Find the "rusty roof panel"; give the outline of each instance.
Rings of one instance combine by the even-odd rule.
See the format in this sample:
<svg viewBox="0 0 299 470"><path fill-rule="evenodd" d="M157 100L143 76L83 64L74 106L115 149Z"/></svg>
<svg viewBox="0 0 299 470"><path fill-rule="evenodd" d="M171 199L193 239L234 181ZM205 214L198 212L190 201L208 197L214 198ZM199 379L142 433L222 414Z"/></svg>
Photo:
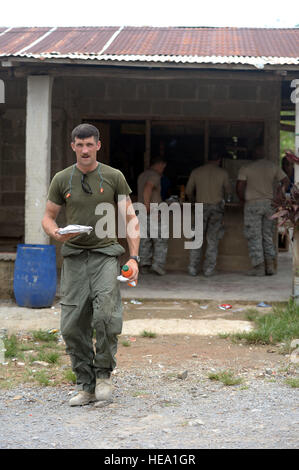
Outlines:
<svg viewBox="0 0 299 470"><path fill-rule="evenodd" d="M43 40L26 51L28 54L45 53L54 53L52 52L63 54L75 53L88 54L95 54L100 52L111 37L118 29L117 27L93 28L87 27L75 28L58 28Z"/></svg>
<svg viewBox="0 0 299 470"><path fill-rule="evenodd" d="M0 55L12 55L17 53L21 50L26 47L30 44L35 41L49 31L51 28L47 27L43 28L39 27L40 28L13 28L1 36L0 37Z"/></svg>
<svg viewBox="0 0 299 470"><path fill-rule="evenodd" d="M228 28L150 28L128 27L122 31L105 52L108 54L127 55L174 55L219 56L268 56L299 57L299 30L280 30Z"/></svg>
<svg viewBox="0 0 299 470"><path fill-rule="evenodd" d="M232 28L190 27L118 27L82 27L28 28L0 28L0 56L5 57L51 58L101 61L150 62L161 62L190 63L249 64L257 66L265 64L299 64L299 29ZM256 60L262 63L256 64Z"/></svg>

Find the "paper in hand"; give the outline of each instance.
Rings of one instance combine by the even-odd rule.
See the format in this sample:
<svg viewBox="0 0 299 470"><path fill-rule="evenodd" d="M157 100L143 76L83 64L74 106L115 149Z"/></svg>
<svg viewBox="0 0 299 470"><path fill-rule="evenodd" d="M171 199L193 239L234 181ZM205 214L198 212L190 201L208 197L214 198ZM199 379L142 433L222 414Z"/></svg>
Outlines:
<svg viewBox="0 0 299 470"><path fill-rule="evenodd" d="M69 225L63 228L58 229L58 233L62 235L66 234L75 233L86 233L90 234L93 229L93 227L89 226L78 225L74 224L76 225Z"/></svg>

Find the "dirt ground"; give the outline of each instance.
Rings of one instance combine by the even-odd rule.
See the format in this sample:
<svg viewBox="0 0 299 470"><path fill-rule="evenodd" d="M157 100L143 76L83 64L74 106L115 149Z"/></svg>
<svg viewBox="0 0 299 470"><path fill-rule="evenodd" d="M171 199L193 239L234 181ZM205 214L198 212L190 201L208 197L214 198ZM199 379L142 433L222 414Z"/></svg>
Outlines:
<svg viewBox="0 0 299 470"><path fill-rule="evenodd" d="M261 314L272 312L272 308L257 308L256 303L240 302L231 304L231 308L224 310L220 309L218 302L176 301L124 300L124 325L122 334L119 339L119 345L117 357L117 368L122 369L158 364L161 369L170 366L186 368L201 367L205 364L209 367L230 368L237 371L265 369L267 367L274 370L286 366L289 360L286 356L280 354L280 345L249 345L242 341L234 342L229 338L220 337L218 334L251 329L253 325L247 318L248 311L254 309ZM0 328L5 328L10 333L22 332L39 329L59 328L60 316L60 307L58 303L50 309L27 309L17 308L13 305L0 306ZM143 330L156 333L155 337L142 337Z"/></svg>
<svg viewBox="0 0 299 470"><path fill-rule="evenodd" d="M248 321L247 314L249 310L255 309L261 314L272 312L272 308L258 308L255 303L232 303L232 308L225 310L219 309L219 304L215 302L173 301L142 301L142 304L132 305L129 300L124 306L124 329L120 341L118 353L118 367L126 369L132 367L137 364L147 366L153 363L159 364L161 368L169 366L196 368L198 365L217 368L230 369L237 371L253 371L267 368L274 370L281 368L288 363L289 359L280 353L281 349L279 345L249 345L244 341L232 342L231 338L224 338L223 335L229 331L233 332L253 328L253 323ZM144 337L138 335L126 334L126 324L129 332L133 330L128 327L136 321L140 322L139 330L155 331L155 327L160 321L164 322L156 331L160 331L154 338ZM123 339L130 344L129 348L122 345ZM185 321L185 332L181 326ZM174 330L169 330L171 325ZM222 337L217 333L223 333Z"/></svg>
<svg viewBox="0 0 299 470"><path fill-rule="evenodd" d="M244 340L235 342L225 334L228 328L233 332L254 326L248 319L248 309L254 309L261 314L270 313L273 308L260 308L255 304L231 302L231 309L221 310L217 302L173 301L123 299L124 309L124 327L119 339L116 369L112 372L113 401L92 403L83 407L69 407L69 399L77 390L69 374L71 364L60 335L58 340L59 358L57 363L49 364L38 354L47 352L50 346L32 338L31 330L59 328L60 308L58 304L49 309L35 310L17 308L13 305L0 306L0 328L17 334L25 347L23 356L8 361L6 365L0 365L0 415L3 425L0 430L0 448L52 449L57 448L86 448L107 449L111 455L111 449L164 449L217 449L296 448L298 441L298 430L296 424L298 405L297 390L289 383L297 374L297 364L293 364L289 354L282 354L281 345L248 345ZM144 330L157 335L142 336ZM223 379L232 376L231 384Z"/></svg>
<svg viewBox="0 0 299 470"><path fill-rule="evenodd" d="M205 337L192 336L188 337L180 335L168 335L155 338L144 338L138 337L134 343L129 347L125 347L120 344L118 352L118 369L127 369L138 365L138 367L147 366L154 362L160 364L160 368L175 366L179 368L197 367L197 365L217 368L230 369L240 372L249 370L253 371L263 369L267 367L274 370L281 367L288 362L285 357L278 352L279 348L268 346L250 346L243 343L233 344L230 339L223 339L216 337Z"/></svg>

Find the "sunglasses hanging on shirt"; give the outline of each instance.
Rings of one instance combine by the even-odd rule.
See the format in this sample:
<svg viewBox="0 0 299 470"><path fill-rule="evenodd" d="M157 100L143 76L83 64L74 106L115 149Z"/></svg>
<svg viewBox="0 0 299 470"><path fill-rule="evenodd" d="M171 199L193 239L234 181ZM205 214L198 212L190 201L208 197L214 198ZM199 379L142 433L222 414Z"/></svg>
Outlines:
<svg viewBox="0 0 299 470"><path fill-rule="evenodd" d="M84 180L87 178L87 174L82 174L81 181L81 185L84 192L88 194L93 194L90 186L88 182ZM69 182L69 191L66 196L67 199L71 196L72 184L73 175L75 170L76 164L73 167ZM104 193L103 182L103 178L100 170L101 166L100 161L98 164L98 172L100 179L100 193Z"/></svg>
<svg viewBox="0 0 299 470"><path fill-rule="evenodd" d="M86 174L82 174L81 181L81 185L84 192L88 194L92 194L92 190L88 182L86 181L85 180L87 175Z"/></svg>

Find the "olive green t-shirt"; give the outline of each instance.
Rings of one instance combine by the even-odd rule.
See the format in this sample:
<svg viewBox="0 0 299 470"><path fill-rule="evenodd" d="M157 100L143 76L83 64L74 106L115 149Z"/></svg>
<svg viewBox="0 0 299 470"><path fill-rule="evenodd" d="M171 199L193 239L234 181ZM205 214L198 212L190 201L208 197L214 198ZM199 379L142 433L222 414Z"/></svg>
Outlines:
<svg viewBox="0 0 299 470"><path fill-rule="evenodd" d="M56 204L61 206L65 205L66 217L67 225L74 224L89 226L93 227L93 231L90 234L84 233L72 238L64 244L69 247L94 249L108 246L117 243L117 226L116 221L118 196L127 196L132 192L124 176L120 171L102 163L98 163L97 168L91 172L87 173L84 181L91 187L92 194L87 193L83 190L81 182L83 174L75 164L55 174L51 182L48 193L48 200Z"/></svg>
<svg viewBox="0 0 299 470"><path fill-rule="evenodd" d="M186 194L191 201L195 189L195 202L210 204L219 204L226 194L231 194L231 186L227 170L224 169L212 163L208 163L200 167L194 169L191 173L186 186Z"/></svg>
<svg viewBox="0 0 299 470"><path fill-rule="evenodd" d="M150 203L158 203L162 202L161 193L161 176L156 170L149 168L139 175L137 183L138 187L138 201L144 203L144 198L143 196L144 188L147 182L152 182L153 186Z"/></svg>
<svg viewBox="0 0 299 470"><path fill-rule="evenodd" d="M250 163L247 165L240 168L238 176L238 180L246 182L245 200L248 202L263 200L269 200L273 199L274 184L287 176L279 166L274 164L272 161L264 159L260 159Z"/></svg>

